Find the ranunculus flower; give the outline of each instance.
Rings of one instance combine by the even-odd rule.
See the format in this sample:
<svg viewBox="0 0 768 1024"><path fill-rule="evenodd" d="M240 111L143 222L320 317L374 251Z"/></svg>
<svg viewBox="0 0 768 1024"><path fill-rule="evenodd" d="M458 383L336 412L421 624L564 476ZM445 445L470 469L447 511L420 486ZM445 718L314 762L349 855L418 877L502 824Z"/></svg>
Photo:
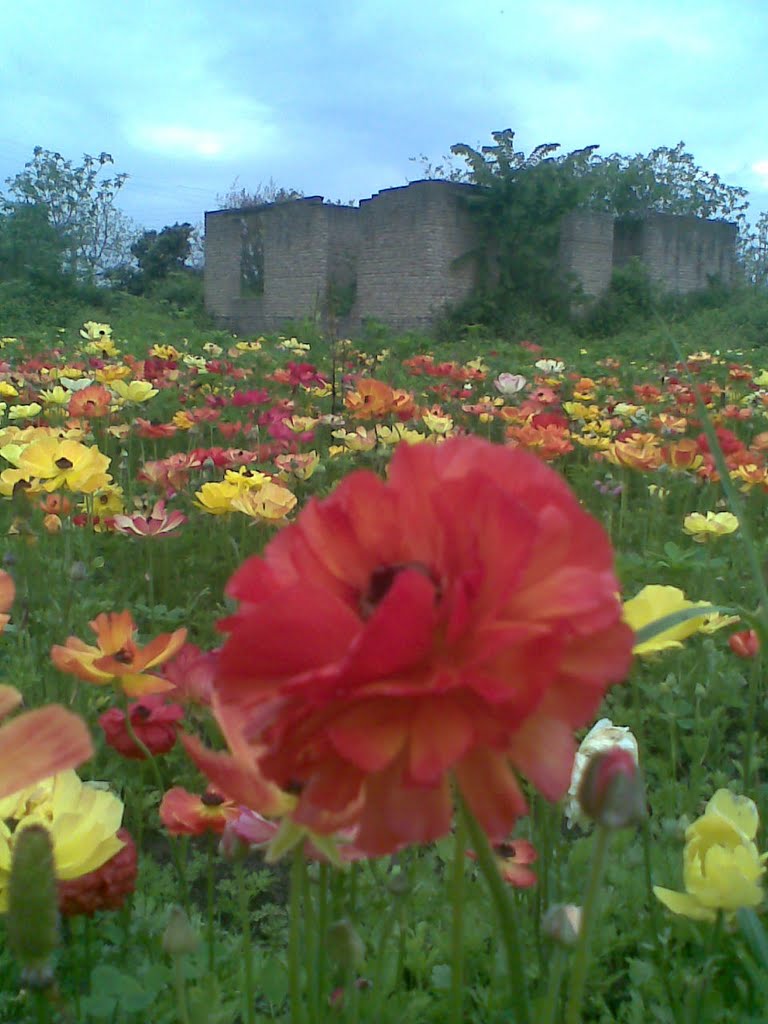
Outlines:
<svg viewBox="0 0 768 1024"><path fill-rule="evenodd" d="M683 591L676 587L653 584L645 587L636 595L624 603L623 609L624 621L636 632L649 624L681 610L699 607L703 609L701 617L695 616L685 620L644 642L635 645L632 652L640 657L669 649L682 647L682 641L700 630L707 621L707 610L712 608L707 602L694 602L687 599Z"/></svg>
<svg viewBox="0 0 768 1024"><path fill-rule="evenodd" d="M721 512L717 513L710 511L704 514L700 513L691 513L684 518L683 530L697 542L703 543L712 538L734 533L738 528L739 522L736 516L728 512Z"/></svg>
<svg viewBox="0 0 768 1024"><path fill-rule="evenodd" d="M609 684L622 679L628 670L633 636L622 620L611 547L602 526L581 507L563 479L530 454L463 436L438 445L398 446L386 482L366 470L350 474L327 499L310 501L295 524L280 531L261 556L248 559L231 580L226 591L241 607L220 625L229 635L220 655L214 706L217 716L239 721L236 763L246 764L243 743L249 748L259 776L298 796L292 821L324 836L357 825L356 846L372 855L388 853L410 843L428 842L449 832L452 818L451 777L490 839L501 842L527 807L516 776L522 774L550 800L567 792L575 749L573 731L590 720ZM212 778L223 793L244 801Z"/></svg>
<svg viewBox="0 0 768 1024"><path fill-rule="evenodd" d="M91 917L95 911L121 909L127 898L134 891L138 868L138 858L136 846L127 828L119 828L115 838L122 843L122 848L98 868L76 878L58 883L59 908L62 915L68 917L84 914Z"/></svg>
<svg viewBox="0 0 768 1024"><path fill-rule="evenodd" d="M526 378L519 374L514 374L505 372L500 374L494 381L494 385L501 394L507 396L513 396L522 390L525 386L526 382Z"/></svg>
<svg viewBox="0 0 768 1024"><path fill-rule="evenodd" d="M728 639L729 645L731 649L737 656L747 659L756 657L760 648L760 644L758 634L753 629L748 629L731 634Z"/></svg>
<svg viewBox="0 0 768 1024"><path fill-rule="evenodd" d="M530 841L523 839L518 839L495 845L494 853L498 871L506 883L516 888L528 888L536 884L537 878L535 871L529 865L536 862L538 855L536 849ZM471 859L477 859L474 850L467 850L466 855Z"/></svg>
<svg viewBox="0 0 768 1024"><path fill-rule="evenodd" d="M183 717L183 707L173 704L165 704L163 694L146 695L140 700L129 705L130 722L137 737L147 748L153 756L167 753L176 743L176 726ZM127 729L125 712L117 708L112 708L99 717L98 721L104 732L107 743L124 757L134 759L145 759L145 754L136 744Z"/></svg>
<svg viewBox="0 0 768 1024"><path fill-rule="evenodd" d="M671 911L698 920L714 921L719 910L731 915L740 908L759 906L763 899L762 879L768 854L760 854L754 842L759 824L757 808L750 798L734 795L726 789L719 789L708 802L704 814L687 829L683 873L685 894L654 885L654 893Z"/></svg>
<svg viewBox="0 0 768 1024"><path fill-rule="evenodd" d="M227 823L238 817L242 811L239 807L210 789L201 796L192 793L181 787L173 787L164 794L159 810L160 819L168 832L172 835L201 835L205 833L222 833Z"/></svg>

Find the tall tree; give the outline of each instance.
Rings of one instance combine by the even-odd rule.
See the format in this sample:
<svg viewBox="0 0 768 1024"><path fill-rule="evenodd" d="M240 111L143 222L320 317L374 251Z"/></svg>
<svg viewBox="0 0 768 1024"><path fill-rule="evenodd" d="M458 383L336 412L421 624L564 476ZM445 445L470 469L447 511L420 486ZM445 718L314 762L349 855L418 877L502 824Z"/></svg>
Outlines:
<svg viewBox="0 0 768 1024"><path fill-rule="evenodd" d="M125 217L115 208L115 199L129 176L123 172L104 178L104 171L114 163L112 156L104 151L96 157L85 153L81 163L77 164L58 153L37 146L23 171L6 180L8 191L2 200L5 207L26 204L45 208L51 225L59 235L66 254L67 269L79 277L95 278L106 264L115 262L114 246L117 234L126 230Z"/></svg>

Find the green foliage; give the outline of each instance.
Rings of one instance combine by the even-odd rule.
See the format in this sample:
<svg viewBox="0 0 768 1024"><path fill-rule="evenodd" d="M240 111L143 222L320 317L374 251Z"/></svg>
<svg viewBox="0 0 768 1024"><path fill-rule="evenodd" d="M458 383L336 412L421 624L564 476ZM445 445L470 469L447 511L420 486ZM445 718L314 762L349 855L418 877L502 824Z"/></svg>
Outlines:
<svg viewBox="0 0 768 1024"><path fill-rule="evenodd" d="M179 272L184 269L191 254L191 238L193 231L192 224L186 223L164 227L160 232L153 230L145 230L142 234L131 246L131 253L138 263L141 289L146 291L154 283L166 278L173 272Z"/></svg>
<svg viewBox="0 0 768 1024"><path fill-rule="evenodd" d="M477 187L465 200L477 223L478 243L465 257L477 267L477 284L473 295L448 316L449 330L465 323L482 324L494 331L510 335L522 314L534 311L551 323L568 321L579 290L561 271L559 256L562 221L567 214L579 208L607 212L615 217L639 219L651 212L744 221L747 191L724 183L717 174L700 169L682 141L673 147L659 146L648 154L598 156L595 145L561 154L557 143L540 144L528 155L515 148L515 133L509 129L492 133L494 144L477 149L463 143L452 146L451 153L465 161L467 171L461 174L450 161L425 170L431 177L442 173L451 180L466 180ZM658 298L638 267L619 269L608 293L589 321L598 333L607 333L650 314ZM764 280L766 224L759 223L749 261L752 280Z"/></svg>
<svg viewBox="0 0 768 1024"><path fill-rule="evenodd" d="M120 172L110 177L102 177L102 172L115 162L110 154L103 152L96 156L84 154L81 164L77 165L60 154L37 146L23 171L6 180L9 194L2 199L5 208L23 204L42 207L47 211L50 224L57 234L66 256L65 267L68 272L78 277L93 279L124 257L127 238L131 230L129 221L114 207L115 200L129 175Z"/></svg>
<svg viewBox="0 0 768 1024"><path fill-rule="evenodd" d="M25 203L6 204L4 213L0 217L0 282L19 282L50 292L65 291L71 288L74 280L62 270L67 246L65 240L51 222L46 207L41 203Z"/></svg>
<svg viewBox="0 0 768 1024"><path fill-rule="evenodd" d="M616 332L651 316L660 298L645 266L639 259L633 258L624 266L614 270L608 290L598 300L587 312L583 326L588 333L605 336Z"/></svg>

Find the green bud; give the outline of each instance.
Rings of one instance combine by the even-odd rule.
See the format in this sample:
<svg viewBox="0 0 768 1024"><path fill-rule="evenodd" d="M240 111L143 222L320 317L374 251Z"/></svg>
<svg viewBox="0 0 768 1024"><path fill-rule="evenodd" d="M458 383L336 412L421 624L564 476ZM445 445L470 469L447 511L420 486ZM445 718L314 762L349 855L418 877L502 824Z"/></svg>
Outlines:
<svg viewBox="0 0 768 1024"><path fill-rule="evenodd" d="M53 955L58 943L58 902L52 843L48 830L43 825L31 825L16 831L8 893L7 933L9 945L21 968L22 984L27 988L41 990L50 987L53 982Z"/></svg>
<svg viewBox="0 0 768 1024"><path fill-rule="evenodd" d="M180 957L194 952L199 944L199 936L192 926L186 913L180 906L173 906L170 912L168 922L162 937L163 950L172 957Z"/></svg>
<svg viewBox="0 0 768 1024"><path fill-rule="evenodd" d="M342 966L356 969L362 966L365 958L365 944L348 919L344 918L330 924L326 932L328 955Z"/></svg>

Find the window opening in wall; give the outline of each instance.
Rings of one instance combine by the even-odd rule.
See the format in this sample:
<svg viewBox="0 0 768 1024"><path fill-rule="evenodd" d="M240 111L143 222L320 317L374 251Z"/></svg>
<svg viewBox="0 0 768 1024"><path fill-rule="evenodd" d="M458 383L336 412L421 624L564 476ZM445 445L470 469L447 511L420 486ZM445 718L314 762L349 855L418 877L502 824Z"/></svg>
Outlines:
<svg viewBox="0 0 768 1024"><path fill-rule="evenodd" d="M263 295L264 291L264 253L262 232L259 224L243 218L241 222L240 297L251 297Z"/></svg>

